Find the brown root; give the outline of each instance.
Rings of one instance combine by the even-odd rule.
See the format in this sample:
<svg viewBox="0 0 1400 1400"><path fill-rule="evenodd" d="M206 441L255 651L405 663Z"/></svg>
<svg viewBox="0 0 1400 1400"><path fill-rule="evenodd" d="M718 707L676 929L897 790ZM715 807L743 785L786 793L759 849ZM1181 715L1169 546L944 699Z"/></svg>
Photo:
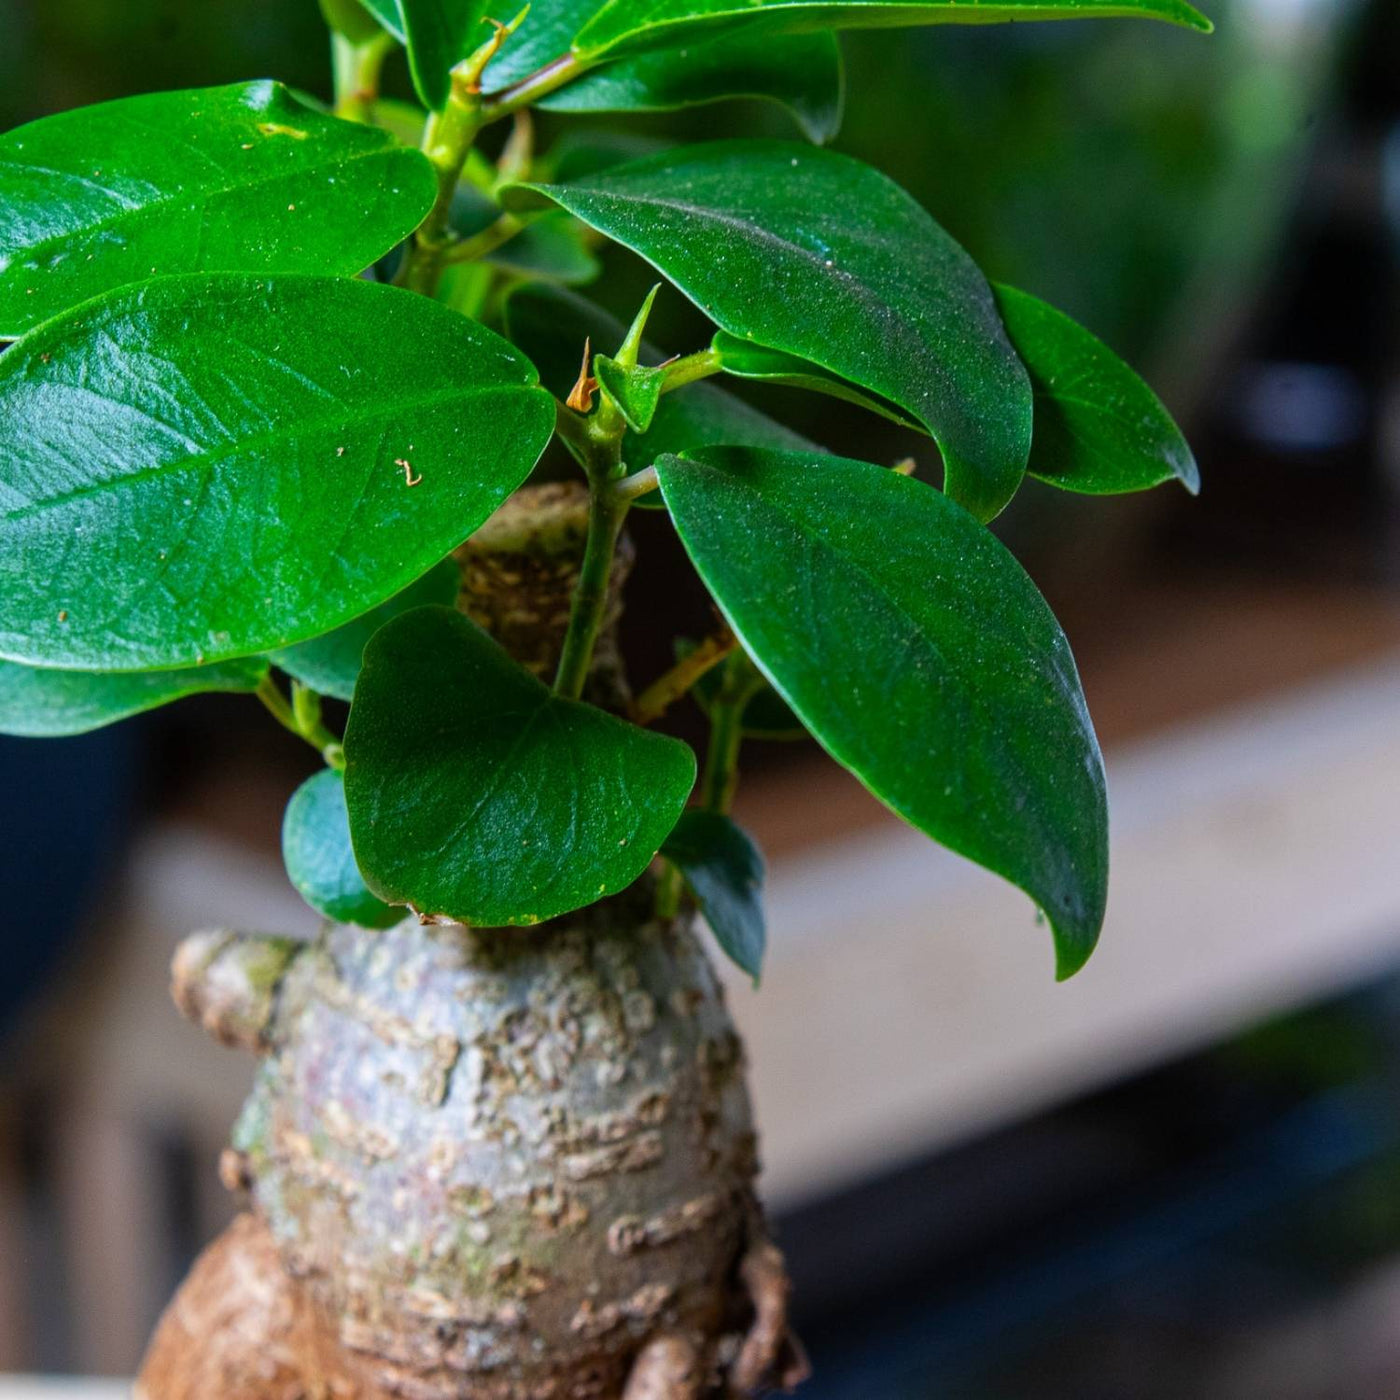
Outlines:
<svg viewBox="0 0 1400 1400"><path fill-rule="evenodd" d="M771 1242L764 1240L751 1247L739 1270L754 1307L754 1321L731 1373L731 1385L736 1396L747 1396L765 1386L776 1386L786 1392L792 1391L810 1375L810 1367L802 1346L788 1325L788 1308L791 1286L782 1254Z"/></svg>
<svg viewBox="0 0 1400 1400"><path fill-rule="evenodd" d="M701 1360L694 1345L684 1337L668 1335L655 1338L642 1351L633 1366L622 1400L700 1400L703 1375Z"/></svg>
<svg viewBox="0 0 1400 1400"><path fill-rule="evenodd" d="M261 1220L242 1214L203 1253L164 1314L149 1347L134 1392L135 1400L314 1400L370 1400L343 1377L327 1374L318 1359L326 1355L325 1329L296 1286L283 1271L273 1242Z"/></svg>

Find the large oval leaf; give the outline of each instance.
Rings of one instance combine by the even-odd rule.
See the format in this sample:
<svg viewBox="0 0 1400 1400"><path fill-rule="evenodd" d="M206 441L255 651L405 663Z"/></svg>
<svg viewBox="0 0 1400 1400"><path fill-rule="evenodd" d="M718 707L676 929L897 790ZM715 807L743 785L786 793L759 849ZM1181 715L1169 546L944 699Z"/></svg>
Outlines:
<svg viewBox="0 0 1400 1400"><path fill-rule="evenodd" d="M1210 21L1184 0L609 0L581 30L572 44L574 53L585 60L678 44L707 34L753 31L771 33L819 29L903 27L936 24L979 24L1039 20L1127 17L1155 19L1210 33Z"/></svg>
<svg viewBox="0 0 1400 1400"><path fill-rule="evenodd" d="M1098 339L1063 313L1029 294L999 285L995 295L1009 336L1030 373L1035 399L1033 440L1028 472L1051 485L1091 495L1138 491L1178 478L1193 494L1199 490L1199 472L1193 454L1170 414L1148 385Z"/></svg>
<svg viewBox="0 0 1400 1400"><path fill-rule="evenodd" d="M884 398L925 425L943 452L948 493L985 520L998 513L1022 480L1031 440L1031 390L1026 373L1007 340L989 286L971 259L914 200L881 173L849 157L780 141L731 141L685 147L614 168L575 183L515 187L547 197L654 264L728 334L800 357Z"/></svg>
<svg viewBox="0 0 1400 1400"><path fill-rule="evenodd" d="M725 35L691 44L684 53L672 51L641 55L595 68L543 99L538 105L549 110L576 112L658 111L698 105L736 97L755 97L786 106L810 140L828 141L839 128L843 97L841 56L836 37L828 33L782 35ZM486 70L485 82L496 89L521 79L559 56L599 8L598 0L557 0L545 10L536 10Z"/></svg>
<svg viewBox="0 0 1400 1400"><path fill-rule="evenodd" d="M646 434L629 433L622 441L623 461L634 471L647 467L662 453L680 453L699 446L726 444L796 449L813 447L802 436L706 381L663 395ZM566 397L577 375L585 340L597 348L617 349L621 344L628 328L602 308L566 290L540 285L525 285L512 292L504 305L506 335L538 365L543 383L560 398ZM642 360L655 365L668 357L646 340L641 346Z"/></svg>
<svg viewBox="0 0 1400 1400"><path fill-rule="evenodd" d="M484 926L531 924L573 910L624 888L642 873L676 823L695 780L695 756L679 741L648 732L589 705L557 697L466 618L450 609L424 608L400 616L369 643L345 738L346 790L354 852L370 888L386 902L409 905L421 914Z"/></svg>
<svg viewBox="0 0 1400 1400"><path fill-rule="evenodd" d="M824 747L902 817L937 840L1019 885L1043 908L1054 930L1060 976L1077 971L1094 946L1102 922L1107 880L1107 816L1102 762L1067 642L1045 602L1010 553L970 515L925 484L869 464L808 454L713 448L657 462L662 489L686 549L745 648Z"/></svg>
<svg viewBox="0 0 1400 1400"><path fill-rule="evenodd" d="M553 431L553 405L528 362L501 338L422 297L356 279L220 275L161 279L122 290L39 327L0 358L0 656L59 667L124 670L176 667L273 649L323 633L374 607L416 579L473 531L527 475Z"/></svg>
<svg viewBox="0 0 1400 1400"><path fill-rule="evenodd" d="M327 634L271 653L271 660L284 671L318 693L350 702L361 669L364 648L377 630L398 615L423 605L453 605L461 586L461 569L454 559L445 559L413 584L378 607Z"/></svg>
<svg viewBox="0 0 1400 1400"><path fill-rule="evenodd" d="M268 673L268 662L255 658L243 659L183 670L130 673L96 673L34 667L0 660L0 733L25 737L55 738L85 733L188 696L204 693L253 693Z"/></svg>
<svg viewBox="0 0 1400 1400"><path fill-rule="evenodd" d="M324 115L305 106L280 85L265 81L201 90L153 94L77 109L0 135L0 338L7 338L100 293L159 274L209 271L358 273L414 230L432 204L436 187L430 165L420 153L400 148L388 133Z"/></svg>
<svg viewBox="0 0 1400 1400"><path fill-rule="evenodd" d="M283 858L290 881L305 901L315 910L336 921L382 930L400 921L404 914L379 900L369 891L357 866L350 839L342 773L327 768L309 778L296 790L285 812L282 831Z"/></svg>

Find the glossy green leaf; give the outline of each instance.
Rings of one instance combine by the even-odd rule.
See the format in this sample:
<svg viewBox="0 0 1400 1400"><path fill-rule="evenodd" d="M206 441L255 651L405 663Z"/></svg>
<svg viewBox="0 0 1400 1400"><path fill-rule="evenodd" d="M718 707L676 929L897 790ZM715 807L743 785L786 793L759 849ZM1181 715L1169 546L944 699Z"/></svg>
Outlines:
<svg viewBox="0 0 1400 1400"><path fill-rule="evenodd" d="M489 7L482 0L363 0L366 5L387 29L405 45L415 89L425 104L436 111L445 105L450 89L452 67L489 38L489 30L482 21Z"/></svg>
<svg viewBox="0 0 1400 1400"><path fill-rule="evenodd" d="M737 377L776 383L823 393L863 407L905 427L917 428L918 424L893 405L806 360L750 342L720 331L713 337L712 346L724 371Z"/></svg>
<svg viewBox="0 0 1400 1400"><path fill-rule="evenodd" d="M1199 472L1191 450L1165 407L1147 384L1096 337L1058 310L1030 295L1001 285L994 290L1008 335L1030 374L1035 398L1033 441L1028 471L1038 478L1061 488L1089 494L1108 494L1142 490L1176 478L1194 494L1199 490Z"/></svg>
<svg viewBox="0 0 1400 1400"><path fill-rule="evenodd" d="M0 136L0 338L11 337L96 295L159 274L225 271L260 273L312 272L353 276L411 233L430 208L436 188L429 163L419 152L402 149L386 132L329 117L304 105L279 84L256 83L134 97L49 117Z"/></svg>
<svg viewBox="0 0 1400 1400"><path fill-rule="evenodd" d="M43 325L0 357L0 654L42 665L123 671L175 667L276 649L326 632L390 598L451 551L523 481L551 436L555 411L529 363L498 336L415 294L352 279L216 275L167 278L119 291Z"/></svg>
<svg viewBox="0 0 1400 1400"><path fill-rule="evenodd" d="M764 447L810 449L808 440L708 382L699 382L662 396L649 430L643 434L628 433L622 444L624 462L633 472L649 465L660 455L718 443ZM628 328L603 309L574 294L558 288L532 284L514 290L504 305L505 333L539 368L543 385L562 399L577 378L585 338L596 347L619 348ZM641 355L646 362L659 363L669 356L644 340ZM657 499L655 493L638 501L641 505Z"/></svg>
<svg viewBox="0 0 1400 1400"><path fill-rule="evenodd" d="M352 699L366 644L378 629L403 612L426 605L454 605L461 586L461 569L454 559L445 559L414 583L382 605L327 634L272 653L270 659L284 671L318 693L348 702Z"/></svg>
<svg viewBox="0 0 1400 1400"><path fill-rule="evenodd" d="M1103 917L1107 875L1107 819L1103 766L1068 643L1043 599L1004 545L954 502L918 481L866 463L807 454L713 448L657 462L661 485L682 542L745 648L821 744L899 815L932 837L1020 886L1043 908L1054 930L1060 976L1075 972L1094 947Z"/></svg>
<svg viewBox="0 0 1400 1400"><path fill-rule="evenodd" d="M763 859L751 838L727 816L698 809L686 810L660 852L679 867L723 951L758 984L767 936L760 894L765 874Z"/></svg>
<svg viewBox="0 0 1400 1400"><path fill-rule="evenodd" d="M607 355L594 356L594 373L601 391L616 407L632 431L639 434L645 434L653 422L661 397L661 389L666 373L658 367L639 365L628 368Z"/></svg>
<svg viewBox="0 0 1400 1400"><path fill-rule="evenodd" d="M1029 378L1006 338L990 289L976 265L921 207L880 172L846 156L782 141L729 141L679 148L574 183L516 186L518 199L541 194L647 259L729 334L802 358L889 401L925 426L941 447L949 495L986 520L1010 500L1022 478L1030 446L1032 405Z"/></svg>
<svg viewBox="0 0 1400 1400"><path fill-rule="evenodd" d="M817 29L909 27L937 24L980 24L1040 20L1131 17L1160 20L1208 33L1212 24L1184 0L609 0L580 31L571 46L576 56L588 60L676 45L707 35L730 32L771 34Z"/></svg>
<svg viewBox="0 0 1400 1400"><path fill-rule="evenodd" d="M346 788L355 852L370 888L388 903L407 904L422 914L485 926L530 924L573 910L626 887L644 871L680 815L695 780L695 760L686 744L650 733L582 702L560 699L465 617L449 609L424 608L403 615L378 632L368 647L345 738Z"/></svg>
<svg viewBox="0 0 1400 1400"><path fill-rule="evenodd" d="M597 67L539 101L543 109L574 113L670 110L746 96L773 102L785 107L811 141L825 142L839 129L843 100L843 76L839 44L831 33L814 33L781 35L723 35L693 43L684 50L640 55ZM497 89L524 77L560 55L599 8L598 0L555 0L548 8L535 11L487 69L485 83Z"/></svg>
<svg viewBox="0 0 1400 1400"><path fill-rule="evenodd" d="M369 891L357 866L351 845L342 773L327 768L312 776L297 789L286 809L282 830L282 852L288 876L301 897L314 909L335 921L383 930L402 920L403 912L380 901Z"/></svg>
<svg viewBox="0 0 1400 1400"><path fill-rule="evenodd" d="M28 737L61 737L85 733L191 695L216 692L252 693L269 670L267 662L253 657L196 668L136 673L96 673L35 667L0 660L0 733Z"/></svg>

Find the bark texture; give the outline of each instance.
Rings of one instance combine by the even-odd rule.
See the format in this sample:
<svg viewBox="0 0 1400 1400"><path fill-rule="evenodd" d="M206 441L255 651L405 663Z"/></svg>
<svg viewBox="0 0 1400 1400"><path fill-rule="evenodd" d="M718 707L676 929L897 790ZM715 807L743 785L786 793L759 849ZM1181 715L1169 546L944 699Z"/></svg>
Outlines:
<svg viewBox="0 0 1400 1400"><path fill-rule="evenodd" d="M787 1333L782 1262L764 1239L752 1184L758 1167L741 1050L712 970L686 922L649 919L650 889L646 888L536 929L492 932L404 923L385 933L331 926L314 945L238 935L194 935L176 957L176 999L214 1035L264 1052L256 1087L237 1126L224 1178L248 1192L252 1211L205 1255L165 1318L143 1373L143 1400L184 1400L185 1395L444 1400L692 1400L796 1382L802 1365ZM255 1381L211 1383L244 1353Z"/></svg>

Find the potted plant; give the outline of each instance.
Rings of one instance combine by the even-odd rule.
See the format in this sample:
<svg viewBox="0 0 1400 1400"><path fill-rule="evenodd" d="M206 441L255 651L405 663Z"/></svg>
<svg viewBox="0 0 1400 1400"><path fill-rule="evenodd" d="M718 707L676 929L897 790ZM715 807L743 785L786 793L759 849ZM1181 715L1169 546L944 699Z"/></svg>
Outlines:
<svg viewBox="0 0 1400 1400"><path fill-rule="evenodd" d="M41 120L0 139L0 409L0 729L26 735L72 735L201 691L247 692L325 760L289 802L282 837L290 880L328 922L314 943L223 931L192 935L174 961L177 1002L216 1036L260 1055L258 1079L222 1168L249 1208L199 1261L158 1330L138 1390L149 1399L317 1395L662 1400L791 1388L806 1368L786 1322L787 1278L764 1228L742 1054L694 918L755 979L764 950L761 856L728 815L744 740L808 732L904 820L1024 889L1048 922L1062 978L1084 964L1103 922L1108 825L1101 759L1066 638L1030 580L987 527L1029 474L1068 490L1106 494L1198 479L1189 449L1151 390L1086 331L1024 291L992 286L931 216L877 170L809 143L753 139L688 145L634 158L582 141L537 155L528 113L653 110L755 93L785 105L816 142L833 134L843 97L836 28L1127 14L1210 27L1184 0L586 0L553 0L504 24L468 0L323 0L336 62L333 112L268 81L137 97ZM633 693L614 640L632 549L623 525L636 508L663 509L716 605L716 627ZM845 399L932 438L944 464L942 491L910 470L833 456L708 381L725 376L788 384ZM715 324L709 343L669 357L645 339L655 288L624 327L562 285L591 275L600 235L644 257ZM710 719L705 763L655 724L689 694ZM380 65L404 44L422 110L380 100ZM578 465L570 480L528 482L554 438ZM327 723L322 697L351 702L343 733ZM512 124L492 161L477 141L499 123Z"/></svg>

